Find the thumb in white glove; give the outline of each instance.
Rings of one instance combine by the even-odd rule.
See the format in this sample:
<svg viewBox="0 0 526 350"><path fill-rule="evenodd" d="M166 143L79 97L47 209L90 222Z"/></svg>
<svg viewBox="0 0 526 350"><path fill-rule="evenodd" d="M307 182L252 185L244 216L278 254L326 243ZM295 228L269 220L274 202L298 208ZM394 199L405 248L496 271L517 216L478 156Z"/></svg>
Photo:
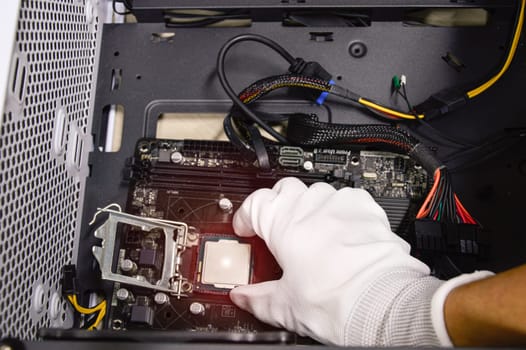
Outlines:
<svg viewBox="0 0 526 350"><path fill-rule="evenodd" d="M283 277L279 280L238 287L231 291L231 299L238 306L252 313L262 321L326 343L341 345L451 345L446 333L437 335L435 323L444 329L442 311L443 301L436 306L438 316L432 319L431 302L433 295L443 282L429 275L429 267L409 255L410 246L391 231L386 214L367 192L359 189L345 188L338 191L328 184L317 183L308 188L299 179L287 178L278 182L273 189L261 189L249 196L234 216L234 231L241 236L252 236L256 234L263 239L283 270Z"/></svg>

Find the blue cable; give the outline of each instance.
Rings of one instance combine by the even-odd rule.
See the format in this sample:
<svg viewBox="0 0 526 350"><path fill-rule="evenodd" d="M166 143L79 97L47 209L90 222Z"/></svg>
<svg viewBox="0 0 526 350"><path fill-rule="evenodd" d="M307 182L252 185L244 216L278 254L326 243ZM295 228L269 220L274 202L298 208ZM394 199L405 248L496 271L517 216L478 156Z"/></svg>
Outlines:
<svg viewBox="0 0 526 350"><path fill-rule="evenodd" d="M329 92L327 91L323 91L325 92L322 92L318 98L317 97L316 104L317 104L321 106L325 101L327 98L329 94ZM330 85L334 85L336 83L332 80L330 80L329 83Z"/></svg>

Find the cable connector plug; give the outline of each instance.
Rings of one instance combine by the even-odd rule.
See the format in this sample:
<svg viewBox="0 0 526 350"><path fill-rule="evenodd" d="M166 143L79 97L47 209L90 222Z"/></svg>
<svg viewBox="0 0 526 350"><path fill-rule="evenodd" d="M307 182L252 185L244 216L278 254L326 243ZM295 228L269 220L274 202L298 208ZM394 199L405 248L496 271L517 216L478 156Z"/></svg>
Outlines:
<svg viewBox="0 0 526 350"><path fill-rule="evenodd" d="M414 248L421 250L433 251L444 253L455 253L465 255L472 255L480 257L484 257L488 256L486 235L480 226L471 224L443 222L424 219L420 219L414 221L415 233L415 241Z"/></svg>
<svg viewBox="0 0 526 350"><path fill-rule="evenodd" d="M295 74L312 77L326 81L330 81L333 85L332 79L332 75L326 70L317 62L306 62L304 59L297 57L294 62L290 65L288 69L290 73ZM320 94L321 93L314 91L307 91L304 93L306 97L315 101L319 105L323 104L328 95L327 91Z"/></svg>
<svg viewBox="0 0 526 350"><path fill-rule="evenodd" d="M415 111L419 114L424 114L426 119L429 120L456 110L465 105L466 105L469 99L465 92L458 89L446 89L434 94L422 103L414 107Z"/></svg>
<svg viewBox="0 0 526 350"><path fill-rule="evenodd" d="M306 62L304 59L297 57L293 63L289 67L289 72L295 74L313 77L326 81L330 81L332 79L332 75L326 70L317 62Z"/></svg>
<svg viewBox="0 0 526 350"><path fill-rule="evenodd" d="M62 277L61 281L62 289L62 293L64 296L73 295L77 293L77 288L76 267L73 263L69 265L65 265L62 269Z"/></svg>

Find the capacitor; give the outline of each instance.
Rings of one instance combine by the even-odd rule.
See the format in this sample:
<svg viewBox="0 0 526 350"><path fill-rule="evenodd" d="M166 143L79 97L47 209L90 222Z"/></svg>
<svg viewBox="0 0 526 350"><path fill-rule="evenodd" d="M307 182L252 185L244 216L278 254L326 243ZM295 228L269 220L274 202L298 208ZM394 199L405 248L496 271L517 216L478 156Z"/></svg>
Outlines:
<svg viewBox="0 0 526 350"><path fill-rule="evenodd" d="M183 160L183 155L179 152L173 152L170 157L171 161L176 164L181 163Z"/></svg>
<svg viewBox="0 0 526 350"><path fill-rule="evenodd" d="M228 212L232 210L233 208L233 203L227 198L221 198L218 204L221 209L225 212Z"/></svg>
<svg viewBox="0 0 526 350"><path fill-rule="evenodd" d="M133 274L137 271L137 267L136 263L129 259L123 259L121 262L120 267L122 271L129 274Z"/></svg>
<svg viewBox="0 0 526 350"><path fill-rule="evenodd" d="M121 301L129 301L133 300L133 296L131 292L124 288L121 288L117 290L116 295L117 299Z"/></svg>
<svg viewBox="0 0 526 350"><path fill-rule="evenodd" d="M190 313L194 314L195 315L200 315L205 313L205 307L202 303L196 302L192 302L190 305L189 309Z"/></svg>
<svg viewBox="0 0 526 350"><path fill-rule="evenodd" d="M169 297L165 293L159 292L155 294L154 299L155 303L159 305L162 305L167 303L168 301L169 303Z"/></svg>
<svg viewBox="0 0 526 350"><path fill-rule="evenodd" d="M312 170L313 168L313 163L310 161L305 161L303 164L303 168L308 171Z"/></svg>

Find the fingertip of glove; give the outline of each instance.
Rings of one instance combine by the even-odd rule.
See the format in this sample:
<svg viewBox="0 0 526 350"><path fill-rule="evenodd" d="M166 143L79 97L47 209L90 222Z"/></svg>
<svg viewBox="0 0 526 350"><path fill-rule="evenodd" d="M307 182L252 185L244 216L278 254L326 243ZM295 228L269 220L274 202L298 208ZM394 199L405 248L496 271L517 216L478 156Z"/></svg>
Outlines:
<svg viewBox="0 0 526 350"><path fill-rule="evenodd" d="M392 230L388 220L387 215L385 211L368 191L360 188L352 188L346 187L339 190L337 195L348 197L348 201L349 205L354 205L355 208L359 207L360 208L367 211L368 213L376 215L383 224L387 229Z"/></svg>
<svg viewBox="0 0 526 350"><path fill-rule="evenodd" d="M268 288L266 288L268 283L264 282L262 283L245 285L243 286L238 286L231 290L229 294L231 301L238 307L247 311L253 313L258 310L254 310L254 304L257 304L263 301L269 292Z"/></svg>
<svg viewBox="0 0 526 350"><path fill-rule="evenodd" d="M240 208L234 215L232 223L235 234L241 237L252 237L256 234L253 229L248 217L250 214L245 211L244 208Z"/></svg>
<svg viewBox="0 0 526 350"><path fill-rule="evenodd" d="M357 188L345 187L341 189L338 191L343 192L347 192L352 193L352 195L360 199L365 199L374 201L374 199L370 193L364 189L360 188Z"/></svg>
<svg viewBox="0 0 526 350"><path fill-rule="evenodd" d="M237 287L230 291L230 298L235 305L244 310L252 314L260 320L271 325L284 327L284 305L281 294L279 293L278 288L279 281L274 280L255 284L241 286Z"/></svg>
<svg viewBox="0 0 526 350"><path fill-rule="evenodd" d="M325 182L317 182L310 185L309 190L323 191L332 193L337 191L333 186Z"/></svg>
<svg viewBox="0 0 526 350"><path fill-rule="evenodd" d="M239 286L237 287L236 287L230 291L229 296L231 300L234 304L242 309L247 309L248 302L248 298L246 294L243 291L243 286Z"/></svg>
<svg viewBox="0 0 526 350"><path fill-rule="evenodd" d="M285 177L277 182L273 187L272 190L278 194L285 192L289 192L298 193L304 192L307 188L307 187L302 181L297 178L293 177Z"/></svg>
<svg viewBox="0 0 526 350"><path fill-rule="evenodd" d="M238 236L245 237L251 237L258 234L258 227L256 218L258 218L261 211L276 197L276 193L272 190L268 188L263 188L254 192L248 196L234 215L233 220L233 225L234 231Z"/></svg>

